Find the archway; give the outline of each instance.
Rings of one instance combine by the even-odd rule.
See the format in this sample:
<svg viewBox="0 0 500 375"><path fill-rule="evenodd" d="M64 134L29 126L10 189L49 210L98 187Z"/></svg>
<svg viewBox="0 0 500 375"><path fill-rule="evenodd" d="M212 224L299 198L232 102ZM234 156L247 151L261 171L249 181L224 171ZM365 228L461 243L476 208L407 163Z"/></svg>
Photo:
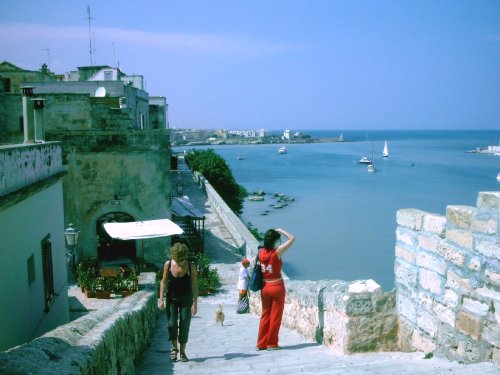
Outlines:
<svg viewBox="0 0 500 375"><path fill-rule="evenodd" d="M99 260L107 260L123 258L130 258L133 262L136 258L136 240L128 240L124 241L122 240L112 239L104 229L103 224L114 222L132 222L136 220L128 214L121 212L111 212L100 217L96 222L97 250L97 255Z"/></svg>

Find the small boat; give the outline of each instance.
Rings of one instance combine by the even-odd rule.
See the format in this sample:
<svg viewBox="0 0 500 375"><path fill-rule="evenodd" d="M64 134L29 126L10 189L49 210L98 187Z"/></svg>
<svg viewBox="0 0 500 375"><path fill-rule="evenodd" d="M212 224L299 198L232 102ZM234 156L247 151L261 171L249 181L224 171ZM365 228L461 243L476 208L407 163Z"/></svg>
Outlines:
<svg viewBox="0 0 500 375"><path fill-rule="evenodd" d="M244 158L240 153L237 157L237 160L243 160Z"/></svg>
<svg viewBox="0 0 500 375"><path fill-rule="evenodd" d="M497 175L496 180L500 182L500 171Z"/></svg>
<svg viewBox="0 0 500 375"><path fill-rule="evenodd" d="M255 195L248 197L248 200L253 201L264 201L264 196Z"/></svg>
<svg viewBox="0 0 500 375"><path fill-rule="evenodd" d="M384 157L388 157L389 155L387 143L387 141L385 141L384 146L383 152L382 156Z"/></svg>
<svg viewBox="0 0 500 375"><path fill-rule="evenodd" d="M364 156L357 162L360 164L371 164L371 160L368 157Z"/></svg>
<svg viewBox="0 0 500 375"><path fill-rule="evenodd" d="M283 146L279 148L278 153L281 154L286 154L287 152L287 150L285 146L283 144Z"/></svg>
<svg viewBox="0 0 500 375"><path fill-rule="evenodd" d="M373 152L373 141L372 144L372 162L369 164L368 164L367 168L368 172L372 172L370 173L376 172L376 169L374 161Z"/></svg>

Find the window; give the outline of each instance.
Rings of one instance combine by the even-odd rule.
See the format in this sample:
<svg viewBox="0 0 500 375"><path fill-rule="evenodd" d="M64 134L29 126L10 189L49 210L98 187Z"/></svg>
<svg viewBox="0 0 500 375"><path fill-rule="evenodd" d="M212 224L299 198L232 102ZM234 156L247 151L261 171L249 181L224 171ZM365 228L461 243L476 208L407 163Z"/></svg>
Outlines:
<svg viewBox="0 0 500 375"><path fill-rule="evenodd" d="M52 248L49 234L42 240L42 258L43 276L44 286L45 308L45 312L49 312L49 307L55 296L54 287L53 267L52 262Z"/></svg>
<svg viewBox="0 0 500 375"><path fill-rule="evenodd" d="M113 80L113 72L111 71L104 71L104 80Z"/></svg>
<svg viewBox="0 0 500 375"><path fill-rule="evenodd" d="M33 282L35 279L36 275L35 271L35 267L34 254L32 254L27 260L27 268L28 282L28 286L30 286Z"/></svg>

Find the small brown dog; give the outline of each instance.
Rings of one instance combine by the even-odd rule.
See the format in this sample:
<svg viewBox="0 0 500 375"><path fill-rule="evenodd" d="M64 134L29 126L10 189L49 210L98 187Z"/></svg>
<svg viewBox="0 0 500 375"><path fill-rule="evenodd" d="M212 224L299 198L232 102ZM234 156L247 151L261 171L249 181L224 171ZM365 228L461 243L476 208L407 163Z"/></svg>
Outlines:
<svg viewBox="0 0 500 375"><path fill-rule="evenodd" d="M218 303L217 308L215 311L215 321L218 326L219 324L222 326L223 326L225 317L221 304L219 304Z"/></svg>

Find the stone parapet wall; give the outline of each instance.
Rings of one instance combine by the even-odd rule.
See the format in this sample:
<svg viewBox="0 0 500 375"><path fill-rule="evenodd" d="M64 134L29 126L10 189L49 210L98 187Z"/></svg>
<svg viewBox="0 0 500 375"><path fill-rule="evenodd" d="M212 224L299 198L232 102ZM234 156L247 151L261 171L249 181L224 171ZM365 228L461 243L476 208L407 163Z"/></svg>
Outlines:
<svg viewBox="0 0 500 375"><path fill-rule="evenodd" d="M500 254L500 192L479 192L476 207L462 206L448 206L444 216L413 209L402 209L397 212L395 279L397 294L397 313L399 317L399 344L402 350L417 350L442 354L450 359L467 363L486 361L500 362Z"/></svg>
<svg viewBox="0 0 500 375"><path fill-rule="evenodd" d="M395 313L395 292L384 293L379 285L372 280L349 282L332 280L318 281L291 281L284 275L287 291L283 324L309 338L332 348L335 352L345 354L359 352L396 350L397 342L397 319ZM202 175L195 172L195 178L204 189L211 204L246 257L253 261L256 255L259 243L237 216L229 208L219 195ZM250 292L251 312L261 314L261 304L260 293Z"/></svg>
<svg viewBox="0 0 500 375"><path fill-rule="evenodd" d="M287 292L282 324L287 327L300 333L305 337L332 348L335 353L342 354L349 354L363 352L392 351L398 350L397 343L397 318L395 312L395 291L383 292L380 286L372 280L362 280L350 282L335 280L307 281L296 281L286 280L286 286ZM251 293L251 311L261 314L260 293Z"/></svg>
<svg viewBox="0 0 500 375"><path fill-rule="evenodd" d="M94 311L76 320L47 333L34 340L5 352L0 352L0 373L4 374L104 374L133 374L135 370L134 362L148 345L156 324L157 310L157 303L155 279L155 273L142 273L140 277L140 290L132 295L122 300L116 305Z"/></svg>
<svg viewBox="0 0 500 375"><path fill-rule="evenodd" d="M0 197L16 191L60 173L64 171L62 163L60 142L46 142L48 143L24 144L5 146L0 146L0 164L2 167L0 170Z"/></svg>
<svg viewBox="0 0 500 375"><path fill-rule="evenodd" d="M257 254L259 243L239 218L227 205L225 202L207 180L198 172L194 172L194 176L198 184L204 189L213 208L224 223L238 247L239 247L241 254L245 256L253 262Z"/></svg>

